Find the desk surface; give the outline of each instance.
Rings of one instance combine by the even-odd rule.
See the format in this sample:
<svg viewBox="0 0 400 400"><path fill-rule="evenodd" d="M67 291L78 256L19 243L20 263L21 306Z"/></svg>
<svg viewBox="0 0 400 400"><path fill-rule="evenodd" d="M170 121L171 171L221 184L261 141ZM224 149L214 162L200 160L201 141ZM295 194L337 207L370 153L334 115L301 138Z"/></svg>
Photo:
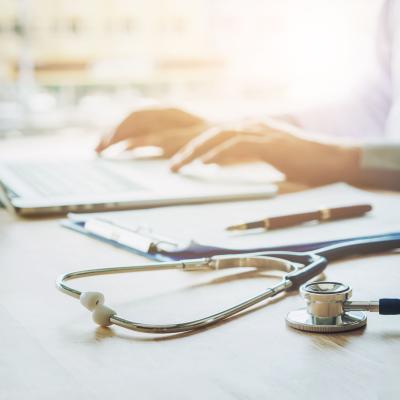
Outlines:
<svg viewBox="0 0 400 400"><path fill-rule="evenodd" d="M17 219L0 209L0 262L2 279L0 293L0 399L101 399L105 398L178 399L256 399L276 397L282 399L399 399L400 393L397 384L400 367L400 318L369 314L368 328L343 334L325 335L300 333L285 326L284 316L287 312L302 305L301 299L295 294L263 306L230 321L196 333L164 337L146 335L128 331L118 327L98 328L77 301L58 292L54 285L55 278L61 273L81 268L131 264L144 260L139 257L61 228L57 219L31 220ZM239 279L223 279L202 273L189 274L178 272L153 272L122 277L77 281L77 287L104 291L109 304L128 317L149 322L179 321L203 315L256 293L266 286L267 281L244 275ZM354 299L375 299L378 295L399 296L400 269L398 255L393 254L344 261L332 264L325 277L349 283L355 290Z"/></svg>

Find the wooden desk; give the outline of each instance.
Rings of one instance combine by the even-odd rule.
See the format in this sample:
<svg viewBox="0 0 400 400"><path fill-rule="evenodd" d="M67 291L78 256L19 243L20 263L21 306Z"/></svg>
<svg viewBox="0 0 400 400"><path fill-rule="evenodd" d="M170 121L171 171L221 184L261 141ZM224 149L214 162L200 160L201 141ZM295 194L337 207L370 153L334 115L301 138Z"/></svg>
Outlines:
<svg viewBox="0 0 400 400"><path fill-rule="evenodd" d="M63 295L55 289L54 282L57 276L64 272L91 266L125 265L142 261L141 258L61 228L57 219L19 220L1 210L0 215L0 399L123 399L272 399L399 399L400 319L370 314L368 328L344 334L326 335L301 333L286 327L284 317L287 312L302 305L301 299L295 294L266 305L232 320L197 333L165 337L151 336L128 331L118 327L96 328L89 315L76 300ZM202 273L189 274L178 272L159 272L76 281L77 288L104 290L109 305L130 318L152 322L178 321L200 316L256 293L267 285L268 279L225 279L224 284L213 276ZM400 269L398 254L360 258L332 264L327 271L327 277L353 285L357 299L373 299L380 295L399 296Z"/></svg>

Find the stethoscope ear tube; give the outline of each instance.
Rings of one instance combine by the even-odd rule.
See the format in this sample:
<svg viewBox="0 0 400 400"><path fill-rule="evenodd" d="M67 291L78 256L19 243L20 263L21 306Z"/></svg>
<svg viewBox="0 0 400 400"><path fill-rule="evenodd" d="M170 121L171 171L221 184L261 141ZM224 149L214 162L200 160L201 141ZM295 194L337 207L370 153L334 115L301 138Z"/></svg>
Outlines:
<svg viewBox="0 0 400 400"><path fill-rule="evenodd" d="M391 236L384 236L371 239L364 239L354 240L329 246L312 252L324 257L329 261L332 261L345 258L347 257L372 254L390 251L400 248L400 238L394 238Z"/></svg>
<svg viewBox="0 0 400 400"><path fill-rule="evenodd" d="M321 256L311 255L310 254L307 266L301 269L288 274L285 278L292 283L291 287L286 290L296 290L303 284L309 280L317 276L322 273L327 266L328 262L326 258Z"/></svg>

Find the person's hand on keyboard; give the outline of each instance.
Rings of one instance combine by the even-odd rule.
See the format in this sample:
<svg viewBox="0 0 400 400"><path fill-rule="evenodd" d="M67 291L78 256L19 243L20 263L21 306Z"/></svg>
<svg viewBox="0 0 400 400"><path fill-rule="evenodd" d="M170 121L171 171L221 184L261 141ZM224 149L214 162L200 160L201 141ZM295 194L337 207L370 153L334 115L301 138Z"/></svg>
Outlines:
<svg viewBox="0 0 400 400"><path fill-rule="evenodd" d="M181 110L173 108L166 108L162 109L147 109L134 112L124 119L111 134L107 135L102 138L97 146L96 151L99 153L114 144L125 141L128 149L146 146L156 146L162 148L165 157L169 157L201 132L208 128L207 123L201 118Z"/></svg>
<svg viewBox="0 0 400 400"><path fill-rule="evenodd" d="M372 148L360 144L354 145L347 145L342 141L332 139L331 144L314 136L306 136L304 132L293 126L276 120L265 119L255 124L246 123L228 127L209 123L198 117L178 109L150 109L131 113L116 129L114 133L102 139L96 149L99 153L115 143L127 141L127 149L145 146L157 146L163 149L165 157L172 157L170 167L173 172L179 172L181 168L195 160L199 160L205 163L225 164L259 160L269 163L285 174L288 180L304 182L311 184L322 184L337 181L342 181L385 188L399 188L399 146L379 146Z"/></svg>
<svg viewBox="0 0 400 400"><path fill-rule="evenodd" d="M269 120L265 123L247 124L230 127L212 127L197 137L193 139L174 155L171 161L171 170L177 172L184 166L196 160L200 160L204 163L215 163L220 164L237 163L249 161L266 161L284 173L289 180L317 184L332 182L339 180L351 180L359 169L360 148L353 146L346 146L335 143L326 143L307 136L291 125L273 120Z"/></svg>

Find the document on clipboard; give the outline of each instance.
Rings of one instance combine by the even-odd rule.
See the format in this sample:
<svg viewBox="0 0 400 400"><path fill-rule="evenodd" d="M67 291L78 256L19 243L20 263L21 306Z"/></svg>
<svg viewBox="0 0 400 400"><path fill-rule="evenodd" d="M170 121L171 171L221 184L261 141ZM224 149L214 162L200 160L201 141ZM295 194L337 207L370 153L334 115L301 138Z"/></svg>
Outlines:
<svg viewBox="0 0 400 400"><path fill-rule="evenodd" d="M364 191L342 183L338 183L314 189L280 196L272 199L198 205L191 205L138 210L88 214L70 214L67 219L62 221L63 226L153 259L164 260L201 257L216 254L289 248L295 250L311 248L302 246L310 243L319 244L341 241L345 239L400 231L400 210L397 197L386 194ZM334 207L367 202L374 207L371 212L361 217L322 223L308 223L283 229L271 231L260 230L237 232L226 231L227 226L249 220L286 213L302 212L320 207Z"/></svg>

